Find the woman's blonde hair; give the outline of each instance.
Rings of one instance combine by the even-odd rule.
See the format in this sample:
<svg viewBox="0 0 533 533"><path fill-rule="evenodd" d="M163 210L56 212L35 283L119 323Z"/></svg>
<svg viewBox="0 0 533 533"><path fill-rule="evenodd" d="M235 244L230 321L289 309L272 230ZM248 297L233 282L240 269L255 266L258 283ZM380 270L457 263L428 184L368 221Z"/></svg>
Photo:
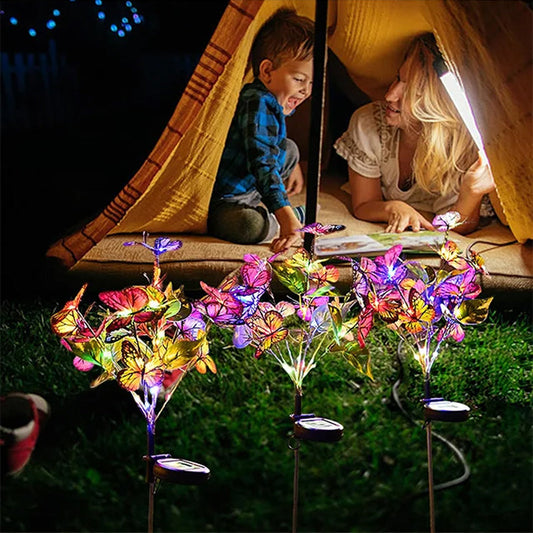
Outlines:
<svg viewBox="0 0 533 533"><path fill-rule="evenodd" d="M409 47L405 56L406 86L402 99L402 108L409 111L409 126L419 134L419 139L413 160L413 177L421 188L432 193L445 193L458 190L459 183L458 176L466 171L477 159L477 149L473 140L439 78L433 63L442 57L433 34L429 33L416 37Z"/></svg>

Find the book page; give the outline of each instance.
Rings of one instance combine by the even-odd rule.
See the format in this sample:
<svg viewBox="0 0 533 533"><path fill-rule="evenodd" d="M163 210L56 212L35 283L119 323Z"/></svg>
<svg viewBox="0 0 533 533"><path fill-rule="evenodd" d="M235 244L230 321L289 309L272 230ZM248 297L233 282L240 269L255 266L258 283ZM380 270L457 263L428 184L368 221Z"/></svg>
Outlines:
<svg viewBox="0 0 533 533"><path fill-rule="evenodd" d="M315 255L319 257L339 255L378 255L385 252L394 245L401 244L406 252L419 253L436 253L434 249L442 244L444 237L443 233L432 231L427 231L413 232L412 231L399 233L378 233L366 235L350 235L338 237L322 237L315 240Z"/></svg>

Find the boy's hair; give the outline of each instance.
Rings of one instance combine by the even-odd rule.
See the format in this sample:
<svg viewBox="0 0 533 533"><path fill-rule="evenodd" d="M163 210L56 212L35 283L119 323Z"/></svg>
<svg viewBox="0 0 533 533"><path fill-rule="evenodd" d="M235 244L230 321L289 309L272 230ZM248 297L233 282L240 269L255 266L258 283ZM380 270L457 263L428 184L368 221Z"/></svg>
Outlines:
<svg viewBox="0 0 533 533"><path fill-rule="evenodd" d="M314 42L314 24L311 19L298 15L294 9L281 8L268 19L259 30L253 42L250 57L254 77L258 76L261 62L265 59L272 61L274 69L278 68L282 63L288 60L304 61L312 58Z"/></svg>

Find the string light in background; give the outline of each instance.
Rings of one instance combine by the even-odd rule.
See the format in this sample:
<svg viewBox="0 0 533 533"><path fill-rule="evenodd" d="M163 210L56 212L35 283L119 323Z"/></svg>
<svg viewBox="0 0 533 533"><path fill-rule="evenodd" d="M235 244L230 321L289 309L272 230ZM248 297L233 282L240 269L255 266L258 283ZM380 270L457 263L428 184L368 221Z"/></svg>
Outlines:
<svg viewBox="0 0 533 533"><path fill-rule="evenodd" d="M96 9L96 15L97 19L107 23L107 29L114 35L120 38L125 37L128 33L133 31L133 28L143 22L143 17L134 6L132 1L128 0L124 2L124 9L119 21L107 21L111 18L106 11L103 0L94 0L94 5ZM36 37L42 31L52 31L57 27L61 14L61 10L56 8L52 10L50 15L46 19L46 21L36 24L26 25L27 33L30 37ZM10 25L15 26L23 27L24 25L17 16L6 13L5 9L0 9L0 16L7 18ZM67 0L72 4L76 3L76 0ZM114 2L106 2L109 4Z"/></svg>

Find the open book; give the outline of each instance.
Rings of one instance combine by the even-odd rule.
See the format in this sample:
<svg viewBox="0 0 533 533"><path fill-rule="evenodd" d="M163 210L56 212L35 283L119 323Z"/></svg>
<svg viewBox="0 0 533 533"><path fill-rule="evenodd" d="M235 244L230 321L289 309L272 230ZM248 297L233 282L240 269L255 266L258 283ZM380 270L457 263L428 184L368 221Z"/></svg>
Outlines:
<svg viewBox="0 0 533 533"><path fill-rule="evenodd" d="M401 244L405 252L416 253L436 253L435 248L439 247L442 243L444 238L444 234L436 231L425 231L415 232L410 231L399 233L381 233L325 237L317 238L315 242L315 256L322 257L341 255L379 255L385 252L394 245Z"/></svg>

